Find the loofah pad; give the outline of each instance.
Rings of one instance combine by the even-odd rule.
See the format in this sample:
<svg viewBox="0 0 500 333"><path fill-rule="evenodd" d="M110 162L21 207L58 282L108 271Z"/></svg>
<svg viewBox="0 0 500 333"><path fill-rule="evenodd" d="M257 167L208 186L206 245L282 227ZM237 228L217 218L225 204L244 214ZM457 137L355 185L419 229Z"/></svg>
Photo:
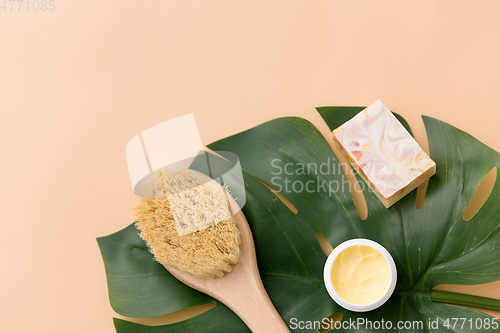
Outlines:
<svg viewBox="0 0 500 333"><path fill-rule="evenodd" d="M140 197L134 211L137 218L136 227L141 231L140 235L157 261L166 267L171 267L198 277L207 278L222 277L225 272L231 272L231 265L237 263L240 253L240 234L229 208L226 191L215 182L203 183L187 171L163 168L155 172L149 180L145 191L150 197L146 198Z"/></svg>

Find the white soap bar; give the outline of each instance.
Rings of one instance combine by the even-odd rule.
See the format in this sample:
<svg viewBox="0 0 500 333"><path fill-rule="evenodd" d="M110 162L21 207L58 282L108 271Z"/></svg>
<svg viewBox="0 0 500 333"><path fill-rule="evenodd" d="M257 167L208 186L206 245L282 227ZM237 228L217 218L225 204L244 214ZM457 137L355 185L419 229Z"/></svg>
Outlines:
<svg viewBox="0 0 500 333"><path fill-rule="evenodd" d="M385 206L389 207L425 181L436 172L436 164L424 151L392 113L379 99L373 104L363 110L354 117L333 131L334 141L336 145Z"/></svg>

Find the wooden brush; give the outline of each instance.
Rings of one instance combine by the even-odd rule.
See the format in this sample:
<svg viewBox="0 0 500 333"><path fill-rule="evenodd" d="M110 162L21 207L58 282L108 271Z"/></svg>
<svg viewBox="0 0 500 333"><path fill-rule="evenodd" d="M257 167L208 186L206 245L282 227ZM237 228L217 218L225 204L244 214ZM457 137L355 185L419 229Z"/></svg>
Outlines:
<svg viewBox="0 0 500 333"><path fill-rule="evenodd" d="M258 270L252 234L244 215L240 209L233 217L230 208L234 201L224 188L214 181L208 182L201 181L190 172L163 168L151 175L146 191L148 197L141 197L135 209L138 221L136 225L156 260L166 267L175 277L187 285L219 300L233 310L247 325L254 333L283 332L290 332L271 302L262 284Z"/></svg>

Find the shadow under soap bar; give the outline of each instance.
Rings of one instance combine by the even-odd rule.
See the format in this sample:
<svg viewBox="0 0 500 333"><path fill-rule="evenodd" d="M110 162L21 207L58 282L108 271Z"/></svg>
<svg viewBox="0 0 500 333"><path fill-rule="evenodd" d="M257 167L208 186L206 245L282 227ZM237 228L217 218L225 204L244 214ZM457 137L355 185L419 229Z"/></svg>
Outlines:
<svg viewBox="0 0 500 333"><path fill-rule="evenodd" d="M363 110L351 119L333 131L334 142L350 163L387 209L430 177L436 173L436 164L423 150L420 146L386 106L379 100Z"/></svg>

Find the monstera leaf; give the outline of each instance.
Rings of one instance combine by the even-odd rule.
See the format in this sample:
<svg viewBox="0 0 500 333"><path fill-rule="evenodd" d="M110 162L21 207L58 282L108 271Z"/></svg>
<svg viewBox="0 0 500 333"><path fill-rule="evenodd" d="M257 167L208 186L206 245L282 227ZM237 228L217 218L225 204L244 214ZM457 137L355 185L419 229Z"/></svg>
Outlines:
<svg viewBox="0 0 500 333"><path fill-rule="evenodd" d="M431 289L438 284L477 284L500 280L500 184L496 182L490 196L479 212L468 221L462 220L462 214L483 177L493 168L500 166L500 154L481 143L466 133L433 118L424 117L431 155L437 166L437 173L430 179L424 203L419 210L416 206L416 190L387 210L367 188L363 186L369 214L365 220L360 219L349 191L349 185L328 142L312 124L302 118L288 117L274 120L208 145L212 150L233 152L238 155L243 169L247 199L243 209L253 233L261 277L268 293L276 308L293 332L319 332L313 325L336 312L342 313L342 323L390 322L392 327L385 326L385 331L422 332L488 332L499 331L493 318L481 312L458 306L435 303L431 299ZM174 324L152 327L115 319L116 332L250 332L243 322L221 303L178 282L160 265L154 262L134 227L130 225L117 233L98 239L106 269L111 305L116 312L127 317L154 317L196 305L216 302L214 308L196 317ZM333 247L351 238L368 238L380 243L391 253L397 265L398 283L393 296L381 307L368 313L354 313L339 307L329 296L324 286L322 274L326 257L317 240L318 233L324 236ZM317 109L332 130L363 109L352 107L328 107ZM344 325L339 331L380 332L384 327ZM263 182L269 184L282 193L298 210L295 215ZM407 327L396 330L398 321L406 321ZM452 318L466 318L466 323L454 322Z"/></svg>

